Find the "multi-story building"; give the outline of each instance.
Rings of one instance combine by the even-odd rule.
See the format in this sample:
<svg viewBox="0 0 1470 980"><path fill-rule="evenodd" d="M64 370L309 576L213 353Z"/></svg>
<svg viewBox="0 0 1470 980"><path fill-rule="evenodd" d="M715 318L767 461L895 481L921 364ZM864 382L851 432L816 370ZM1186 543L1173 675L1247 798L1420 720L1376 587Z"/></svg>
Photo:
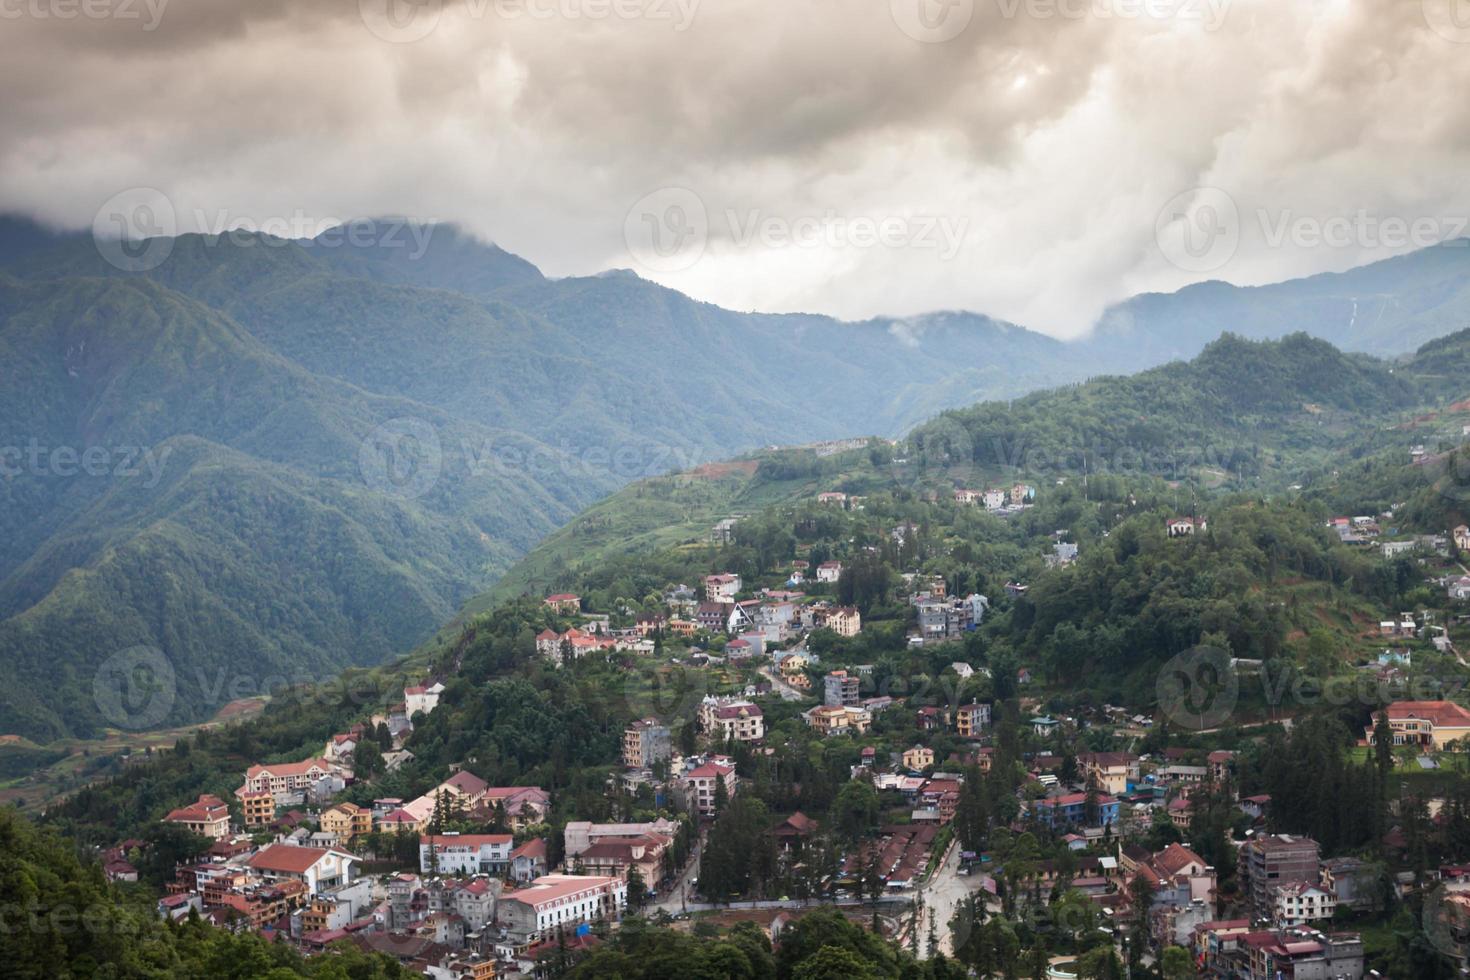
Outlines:
<svg viewBox="0 0 1470 980"><path fill-rule="evenodd" d="M839 607L829 611L825 616L824 626L840 636L847 637L857 636L861 631L861 613L854 607Z"/></svg>
<svg viewBox="0 0 1470 980"><path fill-rule="evenodd" d="M1256 917L1265 918L1274 912L1274 890L1285 885L1300 883L1315 884L1319 879L1319 845L1311 838L1279 834L1256 837L1243 844L1238 851L1238 882Z"/></svg>
<svg viewBox="0 0 1470 980"><path fill-rule="evenodd" d="M544 875L524 888L503 894L497 906L496 917L514 941L521 943L550 938L560 926L569 933L578 925L603 919L612 920L626 906L627 896L626 881L616 876L559 875Z"/></svg>
<svg viewBox="0 0 1470 980"><path fill-rule="evenodd" d="M434 835L426 835L420 838L420 870L424 873L471 875L483 874L502 875L507 870L515 840L511 834L468 834L445 833Z"/></svg>
<svg viewBox="0 0 1470 980"><path fill-rule="evenodd" d="M1412 745L1424 748L1440 750L1450 743L1470 736L1470 711L1451 701L1402 701L1389 704L1385 709L1395 745ZM1371 742L1373 736L1374 724L1370 723L1365 734Z"/></svg>
<svg viewBox="0 0 1470 980"><path fill-rule="evenodd" d="M700 704L700 728L713 739L719 741L731 740L749 742L760 741L764 736L764 724L763 713L757 705L743 699L706 697Z"/></svg>
<svg viewBox="0 0 1470 980"><path fill-rule="evenodd" d="M704 581L706 599L711 602L722 603L733 603L742 586L742 580L738 574L731 573L708 575Z"/></svg>
<svg viewBox="0 0 1470 980"><path fill-rule="evenodd" d="M1138 757L1128 752L1095 752L1080 755L1077 760L1081 768L1084 781L1095 784L1102 791L1116 795L1127 793L1129 781L1135 782L1139 779Z"/></svg>
<svg viewBox="0 0 1470 980"><path fill-rule="evenodd" d="M724 783L727 799L733 799L736 794L738 782L734 766L717 763L707 763L690 771L684 778L686 792L690 805L703 816L714 816L718 784Z"/></svg>
<svg viewBox="0 0 1470 980"><path fill-rule="evenodd" d="M355 856L339 850L303 847L277 843L264 848L249 859L248 866L265 877L280 880L293 880L302 882L310 894L351 882L355 876L355 866L359 859Z"/></svg>
<svg viewBox="0 0 1470 980"><path fill-rule="evenodd" d="M372 831L372 810L347 802L341 802L323 811L319 824L322 831L335 834L338 840L344 843L349 842L356 836L365 835Z"/></svg>
<svg viewBox="0 0 1470 980"><path fill-rule="evenodd" d="M860 699L860 678L843 669L830 671L824 678L824 706L848 706L857 705Z"/></svg>
<svg viewBox="0 0 1470 980"><path fill-rule="evenodd" d="M1308 882L1294 882L1275 887L1273 899L1273 920L1276 925L1284 927L1300 926L1312 921L1333 917L1338 902L1332 892L1316 884Z"/></svg>
<svg viewBox="0 0 1470 980"><path fill-rule="evenodd" d="M934 765L935 759L933 750L927 746L915 745L903 752L902 761L905 768L911 770L921 770L930 768Z"/></svg>
<svg viewBox="0 0 1470 980"><path fill-rule="evenodd" d="M653 718L636 720L625 729L623 739L623 762L626 767L638 769L649 768L658 762L669 759L672 753L672 738L670 729Z"/></svg>
<svg viewBox="0 0 1470 980"><path fill-rule="evenodd" d="M245 793L270 792L277 797L304 791L320 780L339 771L324 759L316 758L294 763L282 763L251 766L246 772L243 786L235 792L238 797Z"/></svg>
<svg viewBox="0 0 1470 980"><path fill-rule="evenodd" d="M164 822L181 825L193 833L212 838L217 840L229 834L229 814L228 805L212 794L201 794L195 803L173 810L164 818Z"/></svg>
<svg viewBox="0 0 1470 980"><path fill-rule="evenodd" d="M956 719L957 731L960 736L966 738L978 737L989 725L991 720L991 704L973 702L969 704L959 706L956 711Z"/></svg>
<svg viewBox="0 0 1470 980"><path fill-rule="evenodd" d="M1030 811L1037 821L1048 827L1085 825L1087 821L1087 793L1077 792L1034 800L1030 805ZM1106 826L1116 823L1120 810L1119 800L1111 796L1099 794L1095 801L1097 812L1094 826Z"/></svg>
<svg viewBox="0 0 1470 980"><path fill-rule="evenodd" d="M649 833L630 837L603 837L582 851L572 860L579 873L628 878L632 869L637 869L647 888L653 888L665 875L665 856L673 842L672 837Z"/></svg>
<svg viewBox="0 0 1470 980"><path fill-rule="evenodd" d="M238 793L242 808L243 825L248 828L267 826L275 819L275 797L270 791L249 792Z"/></svg>
<svg viewBox="0 0 1470 980"><path fill-rule="evenodd" d="M832 706L822 705L814 707L803 713L804 720L811 728L824 736L844 734L852 732L863 733L871 726L872 714L867 708L853 706Z"/></svg>

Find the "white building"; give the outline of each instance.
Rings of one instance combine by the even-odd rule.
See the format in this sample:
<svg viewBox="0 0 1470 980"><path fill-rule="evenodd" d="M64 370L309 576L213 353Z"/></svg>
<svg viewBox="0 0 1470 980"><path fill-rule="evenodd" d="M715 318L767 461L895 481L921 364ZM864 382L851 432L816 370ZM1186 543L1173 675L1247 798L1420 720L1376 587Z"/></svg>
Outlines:
<svg viewBox="0 0 1470 980"><path fill-rule="evenodd" d="M412 686L404 688L404 696L407 716L412 718L415 713L421 712L426 715L431 713L437 706L440 696L444 690L443 683L435 682L429 685Z"/></svg>
<svg viewBox="0 0 1470 980"><path fill-rule="evenodd" d="M349 883L355 878L355 866L359 860L356 856L339 850L295 846L287 844L272 844L258 852L249 859L248 865L264 877L277 880L295 880L303 882L311 894Z"/></svg>
<svg viewBox="0 0 1470 980"><path fill-rule="evenodd" d="M517 942L534 942L551 936L561 926L570 934L580 923L590 923L599 919L614 920L626 906L627 895L626 882L620 877L584 876L555 874L539 877L525 888L502 894L495 916Z"/></svg>
<svg viewBox="0 0 1470 980"><path fill-rule="evenodd" d="M473 876L477 874L503 874L509 864L515 838L510 834L459 834L450 832L436 835L424 835L420 840L420 872Z"/></svg>

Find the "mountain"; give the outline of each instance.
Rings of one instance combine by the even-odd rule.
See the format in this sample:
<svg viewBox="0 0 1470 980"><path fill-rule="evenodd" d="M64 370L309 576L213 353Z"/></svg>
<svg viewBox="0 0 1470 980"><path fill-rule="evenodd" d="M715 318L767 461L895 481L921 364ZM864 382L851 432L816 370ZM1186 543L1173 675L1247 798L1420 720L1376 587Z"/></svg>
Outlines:
<svg viewBox="0 0 1470 980"><path fill-rule="evenodd" d="M896 450L933 463L933 424L966 441L966 465L904 476L950 486L985 473L975 449L1021 434L1059 455L1076 449L1084 417L1139 444L1159 445L1171 424L1217 413L1232 420L1230 451L1212 469L1244 479L1270 473L1277 462L1255 458L1265 424L1224 395L1300 396L1272 451L1286 456L1331 448L1369 414L1409 409L1418 398L1379 364L1333 353L1324 383L1309 368L1319 350L1303 347L1287 373L1273 372L1274 353L1236 381L1181 374L1166 398L1113 378L1027 402L1023 395L1160 357L1158 341L1069 344L978 314L954 312L846 323L822 316L739 313L700 302L626 272L551 280L527 261L451 227L375 219L298 242L258 234L186 235L153 243L167 258L141 273L114 268L90 239L17 220L0 221L0 343L4 346L1 447L62 449L63 465L26 465L4 477L0 551L0 657L17 679L0 698L0 731L39 739L94 734L109 720L86 693L107 657L140 644L161 649L183 675L168 724L198 720L230 699L208 671L226 663L252 679L375 663L418 642L583 507L622 485L772 445L902 433L939 416ZM834 473L815 451L765 457L756 486L740 487L738 474L675 493L649 532L668 539L785 493L804 493ZM1398 306L1452 318L1459 255L1446 248L1339 277L1396 294ZM591 512L556 539L555 554L572 555L592 532L596 549L637 547L643 531L614 513ZM120 462L128 448L167 456L158 478L62 476L67 451ZM1266 305L1222 300L1214 321L1198 312L1194 335ZM1137 302L1207 309L1207 295L1236 296L1232 286ZM405 453L417 445L443 470L423 489ZM559 574L532 561L505 582L515 592ZM1336 401L1331 383L1378 387L1363 405ZM1306 279L1279 287L1281 298L1342 292ZM1150 335L1168 333L1166 311L1146 322ZM939 413L990 400L973 418ZM891 450L878 446L867 465L882 469Z"/></svg>
<svg viewBox="0 0 1470 980"><path fill-rule="evenodd" d="M1403 480L1408 447L1427 441L1432 409L1470 394L1470 374L1456 369L1470 360L1470 330L1424 346L1403 365L1340 352L1328 343L1300 334L1270 342L1224 336L1194 358L1124 377L1103 377L1005 402L989 402L944 413L892 445L881 440L833 454L825 447L771 451L633 484L593 506L547 538L465 608L461 620L516 597L578 587L585 572L663 548L704 545L717 521L807 499L829 490L862 495L895 491L944 499L956 488L1029 482L1041 488L1065 481L1094 485L1122 476L1129 486L1185 487L1171 496L1186 509L1192 496L1221 488L1276 494L1312 474L1384 451L1399 461L1393 472ZM1460 421L1470 422L1466 406L1458 404L1435 433L1456 445Z"/></svg>
<svg viewBox="0 0 1470 980"><path fill-rule="evenodd" d="M1115 367L1125 367L1117 358L1125 349L1132 369L1192 356L1225 331L1252 339L1269 339L1300 331L1329 341L1341 349L1390 356L1411 352L1431 339L1470 327L1470 239L1460 239L1339 273L1329 273L1258 287L1241 287L1218 281L1199 283L1170 294L1143 294L1108 308L1085 345Z"/></svg>
<svg viewBox="0 0 1470 980"><path fill-rule="evenodd" d="M95 734L103 723L139 728L137 717L113 718L94 696L94 677L110 656L140 645L157 649L171 664L177 681L172 710L148 724L189 722L232 698L260 692L269 678L326 677L348 664L377 662L418 641L517 555L614 485L606 477L536 480L516 471L477 464L474 447L494 445L541 456L553 471L572 466L558 450L522 436L452 418L432 408L315 376L268 350L238 325L192 299L142 278L23 281L0 277L0 407L6 468L0 488L0 658L8 681L0 695L4 731L40 737ZM435 447L398 483L377 442L396 439L400 419L416 419ZM416 484L416 472L438 477Z"/></svg>

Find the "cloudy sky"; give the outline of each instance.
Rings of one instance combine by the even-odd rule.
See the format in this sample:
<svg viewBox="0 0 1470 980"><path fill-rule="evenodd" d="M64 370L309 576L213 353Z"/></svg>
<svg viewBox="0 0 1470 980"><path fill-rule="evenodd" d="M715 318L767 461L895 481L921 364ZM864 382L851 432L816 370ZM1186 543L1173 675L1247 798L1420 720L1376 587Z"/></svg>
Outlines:
<svg viewBox="0 0 1470 980"><path fill-rule="evenodd" d="M699 297L738 309L822 311L852 318L968 307L1062 336L1084 331L1107 304L1142 290L1168 290L1207 277L1251 284L1352 265L1470 231L1470 0L421 0L0 0L0 206L64 226L88 227L118 201L152 200L142 225L189 231L241 226L305 234L335 219L382 213L458 222L560 276L624 266Z"/></svg>

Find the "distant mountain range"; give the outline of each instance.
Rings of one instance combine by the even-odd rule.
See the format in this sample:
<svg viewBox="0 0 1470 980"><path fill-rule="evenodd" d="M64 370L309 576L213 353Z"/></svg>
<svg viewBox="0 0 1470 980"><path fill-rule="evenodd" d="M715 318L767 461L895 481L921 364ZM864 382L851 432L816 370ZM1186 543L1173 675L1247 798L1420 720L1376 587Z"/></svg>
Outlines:
<svg viewBox="0 0 1470 980"><path fill-rule="evenodd" d="M145 272L124 272L107 263L88 235L54 234L22 219L0 219L0 604L0 732L43 741L130 723L94 699L99 666L137 645L159 650L176 672L177 695L158 725L192 722L274 677L328 676L345 665L378 662L413 645L556 528L621 484L765 446L874 433L897 436L941 411L1194 355L1225 328L1249 338L1303 330L1357 350L1402 354L1426 339L1470 324L1470 251L1446 246L1351 272L1250 290L1210 283L1170 296L1141 296L1110 311L1091 340L1070 344L974 313L846 323L817 315L736 314L622 272L553 281L522 259L444 225L421 230L423 248L395 246L371 223L357 245L336 235L296 243L257 235L185 236L169 241L167 260Z"/></svg>

